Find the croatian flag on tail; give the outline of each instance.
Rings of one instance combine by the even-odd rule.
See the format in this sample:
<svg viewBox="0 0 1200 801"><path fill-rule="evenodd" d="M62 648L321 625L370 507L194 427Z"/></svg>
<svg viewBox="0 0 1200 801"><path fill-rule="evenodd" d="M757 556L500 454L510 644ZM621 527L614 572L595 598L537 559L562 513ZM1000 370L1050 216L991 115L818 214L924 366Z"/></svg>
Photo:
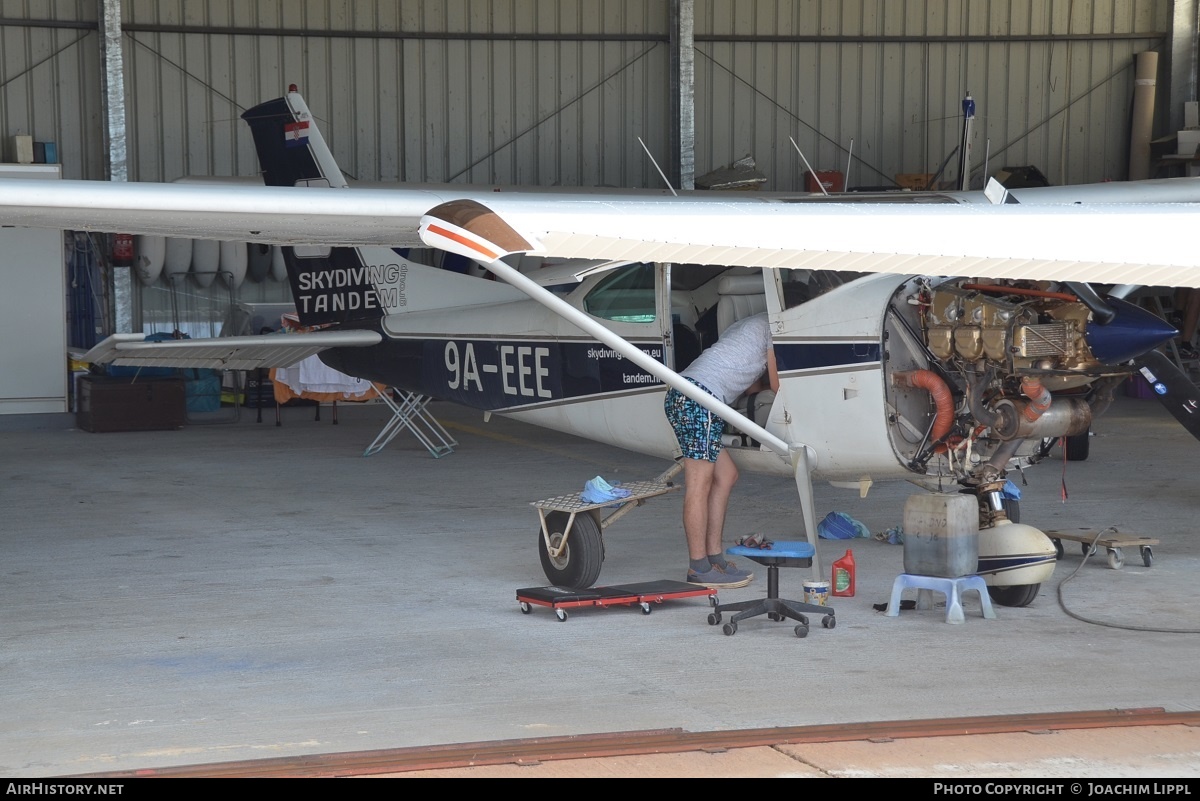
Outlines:
<svg viewBox="0 0 1200 801"><path fill-rule="evenodd" d="M288 147L298 147L308 145L309 125L309 121L301 121L297 122L284 124L285 144Z"/></svg>

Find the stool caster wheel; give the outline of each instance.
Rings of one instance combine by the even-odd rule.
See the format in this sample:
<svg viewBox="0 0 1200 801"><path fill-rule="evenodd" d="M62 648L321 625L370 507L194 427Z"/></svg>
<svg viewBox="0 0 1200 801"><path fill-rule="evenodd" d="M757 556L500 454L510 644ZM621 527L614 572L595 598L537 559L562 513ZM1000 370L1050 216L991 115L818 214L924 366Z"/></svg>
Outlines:
<svg viewBox="0 0 1200 801"><path fill-rule="evenodd" d="M822 626L827 629L834 629L836 626L836 618L832 615L827 615L822 618Z"/></svg>
<svg viewBox="0 0 1200 801"><path fill-rule="evenodd" d="M709 614L707 618L708 624L714 626L720 624L722 619L722 615L718 612L714 612Z"/></svg>
<svg viewBox="0 0 1200 801"><path fill-rule="evenodd" d="M564 622L567 620L568 616L566 611L562 609L556 609L555 613L557 617L560 622Z"/></svg>
<svg viewBox="0 0 1200 801"><path fill-rule="evenodd" d="M531 605L527 602L520 602L520 609L523 614L530 614L532 610Z"/></svg>
<svg viewBox="0 0 1200 801"><path fill-rule="evenodd" d="M641 610L644 615L648 615L652 613L652 608L649 603L643 601L640 605Z"/></svg>
<svg viewBox="0 0 1200 801"><path fill-rule="evenodd" d="M1122 550L1119 548L1110 548L1107 553L1108 563L1111 569L1118 570L1124 565L1124 558Z"/></svg>
<svg viewBox="0 0 1200 801"><path fill-rule="evenodd" d="M1096 551L1096 548L1088 543L1084 542L1081 542L1081 549L1082 555L1086 557L1089 556L1095 555Z"/></svg>
<svg viewBox="0 0 1200 801"><path fill-rule="evenodd" d="M734 635L737 631L737 623L732 622L726 623L723 627L723 631L726 636L730 636Z"/></svg>
<svg viewBox="0 0 1200 801"><path fill-rule="evenodd" d="M809 630L808 626L804 624L796 625L794 629L795 636L799 638L803 638L807 637Z"/></svg>

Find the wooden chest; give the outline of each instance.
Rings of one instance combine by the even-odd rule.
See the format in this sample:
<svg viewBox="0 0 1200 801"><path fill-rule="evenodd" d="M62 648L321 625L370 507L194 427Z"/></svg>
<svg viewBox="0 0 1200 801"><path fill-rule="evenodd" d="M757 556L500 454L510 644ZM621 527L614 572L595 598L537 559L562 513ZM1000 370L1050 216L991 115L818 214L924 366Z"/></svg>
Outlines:
<svg viewBox="0 0 1200 801"><path fill-rule="evenodd" d="M185 425L185 382L180 378L120 378L93 376L85 376L79 380L76 421L78 428L91 432L141 431L177 429Z"/></svg>

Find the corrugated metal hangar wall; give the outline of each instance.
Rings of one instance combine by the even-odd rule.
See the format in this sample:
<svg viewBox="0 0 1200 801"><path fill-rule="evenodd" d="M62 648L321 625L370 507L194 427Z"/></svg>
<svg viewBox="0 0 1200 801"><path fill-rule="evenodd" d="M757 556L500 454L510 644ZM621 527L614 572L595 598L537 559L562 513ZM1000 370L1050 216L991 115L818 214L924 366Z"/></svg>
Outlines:
<svg viewBox="0 0 1200 801"><path fill-rule="evenodd" d="M636 139L640 136L661 162L671 154L671 0L406 0L186 0L131 0L121 3L130 180L172 180L187 175L251 175L258 169L239 112L297 83L323 124L345 171L361 180L643 186L661 182ZM817 169L845 169L851 140L856 158L850 183L887 186L896 173L935 173L959 142L962 98L969 90L977 102L975 165L1036 164L1056 184L1124 178L1135 53L1168 49L1176 4L1168 0L1042 2L1035 0L694 0L695 172L699 175L751 154L775 191L802 187L802 162L788 139L792 136ZM56 142L66 177L104 178L102 67L97 21L103 0L1 0L0 131ZM1160 91L1156 134L1171 131L1167 98Z"/></svg>

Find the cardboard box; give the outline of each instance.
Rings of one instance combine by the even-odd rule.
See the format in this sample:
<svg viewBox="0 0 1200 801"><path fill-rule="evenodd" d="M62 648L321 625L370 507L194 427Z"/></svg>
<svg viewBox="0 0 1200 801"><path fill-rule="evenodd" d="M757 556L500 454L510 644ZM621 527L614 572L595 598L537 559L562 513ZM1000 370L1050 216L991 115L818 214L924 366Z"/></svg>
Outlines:
<svg viewBox="0 0 1200 801"><path fill-rule="evenodd" d="M915 190L923 190L927 189L934 176L933 174L896 174L895 178L896 182L901 188Z"/></svg>
<svg viewBox="0 0 1200 801"><path fill-rule="evenodd" d="M13 143L13 162L20 164L30 164L34 163L34 148L33 137L29 135L17 135L12 137Z"/></svg>

